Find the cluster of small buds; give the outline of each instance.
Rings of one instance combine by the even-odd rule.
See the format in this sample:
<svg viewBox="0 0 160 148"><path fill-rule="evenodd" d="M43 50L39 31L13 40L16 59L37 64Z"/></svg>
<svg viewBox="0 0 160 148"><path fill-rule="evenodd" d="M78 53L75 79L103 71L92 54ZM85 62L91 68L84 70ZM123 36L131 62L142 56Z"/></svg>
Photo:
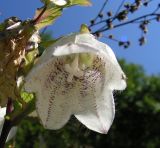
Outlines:
<svg viewBox="0 0 160 148"><path fill-rule="evenodd" d="M92 27L95 23L95 20L91 20L90 23Z"/></svg>
<svg viewBox="0 0 160 148"><path fill-rule="evenodd" d="M148 26L149 22L150 21L146 20L144 21L141 23L140 23L139 27L143 32L144 33L146 34L148 31L147 24Z"/></svg>
<svg viewBox="0 0 160 148"><path fill-rule="evenodd" d="M126 42L122 41L119 41L118 45L119 43L119 46L123 46L125 49L129 47L131 43L129 42L131 41L124 41Z"/></svg>
<svg viewBox="0 0 160 148"><path fill-rule="evenodd" d="M114 16L113 15L112 11L108 11L107 14L108 17Z"/></svg>
<svg viewBox="0 0 160 148"><path fill-rule="evenodd" d="M135 0L135 2L137 6L141 6L142 4L142 0Z"/></svg>
<svg viewBox="0 0 160 148"><path fill-rule="evenodd" d="M133 13L138 10L138 8L142 5L142 1L140 0L135 0L135 3L134 4L130 4L128 3L124 4L124 6L127 10L129 12Z"/></svg>
<svg viewBox="0 0 160 148"><path fill-rule="evenodd" d="M107 37L110 39L114 41L118 42L118 45L121 46L126 49L127 48L129 47L131 43L129 42L131 41L120 41L114 38L115 37L111 34Z"/></svg>
<svg viewBox="0 0 160 148"><path fill-rule="evenodd" d="M123 3L124 1L120 4L119 8L115 14L113 14L111 10L108 10L105 14L103 9L101 9L96 18L90 21L90 25L89 27L90 29L95 26L100 26L100 28L94 31L93 30L95 29L92 29L94 35L99 38L100 37L104 36L102 33L109 30L125 25L134 23L138 23L139 24L139 28L142 32L142 36L139 39L139 43L140 45L144 45L146 42L145 34L149 33L148 32L148 24L154 20L155 20L158 22L160 22L160 15L157 11L159 10L160 6L160 4L158 4L156 9L151 13L143 15L134 19L131 19L125 22L121 22L124 21L129 18L128 17L129 14L132 14L138 10L141 6L145 6L147 7L152 0L134 0L132 3L128 2L127 3ZM112 40L118 42L118 45L122 47L127 48L130 46L130 41L120 41L114 38L112 37L114 36L109 36L105 38L107 38ZM101 27L102 24L104 24L105 25ZM124 8L121 10L122 6Z"/></svg>
<svg viewBox="0 0 160 148"><path fill-rule="evenodd" d="M145 36L142 36L139 40L139 45L141 46L145 44L146 43L146 39Z"/></svg>
<svg viewBox="0 0 160 148"><path fill-rule="evenodd" d="M144 2L143 4L146 8L148 6L148 2Z"/></svg>
<svg viewBox="0 0 160 148"><path fill-rule="evenodd" d="M99 18L102 20L104 16L104 14L103 13L99 13L97 17L98 18L96 18L92 20L90 20L90 26L91 26L95 25L96 19Z"/></svg>
<svg viewBox="0 0 160 148"><path fill-rule="evenodd" d="M156 19L159 23L160 21L160 15L157 15Z"/></svg>
<svg viewBox="0 0 160 148"><path fill-rule="evenodd" d="M96 38L99 38L103 36L103 34L99 32L96 32L95 34Z"/></svg>
<svg viewBox="0 0 160 148"><path fill-rule="evenodd" d="M128 11L126 10L121 11L117 16L117 18L119 21L123 21L123 20L127 19Z"/></svg>
<svg viewBox="0 0 160 148"><path fill-rule="evenodd" d="M106 19L106 24L109 29L115 28L114 27L114 26L112 22L112 19L108 19L107 21Z"/></svg>
<svg viewBox="0 0 160 148"><path fill-rule="evenodd" d="M133 13L137 10L138 10L139 6L138 7L135 3L134 5L131 5L130 8L130 12Z"/></svg>
<svg viewBox="0 0 160 148"><path fill-rule="evenodd" d="M103 13L99 13L101 14L98 14L98 17L102 19L104 17Z"/></svg>

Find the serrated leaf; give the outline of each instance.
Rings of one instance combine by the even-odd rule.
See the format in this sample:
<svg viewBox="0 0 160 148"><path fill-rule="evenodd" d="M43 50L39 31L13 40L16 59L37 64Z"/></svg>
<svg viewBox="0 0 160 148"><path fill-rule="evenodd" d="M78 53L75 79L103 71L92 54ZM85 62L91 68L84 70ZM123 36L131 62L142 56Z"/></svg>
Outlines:
<svg viewBox="0 0 160 148"><path fill-rule="evenodd" d="M91 4L90 0L69 0L70 3L69 6L76 5L89 6L91 6Z"/></svg>
<svg viewBox="0 0 160 148"><path fill-rule="evenodd" d="M52 24L55 20L55 19L61 15L62 13L62 8L60 7L55 6L51 5L49 5L46 9L44 13L38 20L36 23L35 28L36 26L37 30L41 29L42 28ZM41 13L44 9L44 7L41 8L36 10L36 13L34 18L36 19Z"/></svg>

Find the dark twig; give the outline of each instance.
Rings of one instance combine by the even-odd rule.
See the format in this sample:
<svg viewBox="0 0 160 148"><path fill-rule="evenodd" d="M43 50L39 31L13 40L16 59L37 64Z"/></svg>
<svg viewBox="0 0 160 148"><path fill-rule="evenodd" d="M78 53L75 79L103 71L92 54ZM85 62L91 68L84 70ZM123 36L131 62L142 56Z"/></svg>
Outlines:
<svg viewBox="0 0 160 148"><path fill-rule="evenodd" d="M103 11L108 2L108 0L105 0L105 1L100 10L98 14L95 18L94 21L96 21L99 16L99 13L100 15Z"/></svg>
<svg viewBox="0 0 160 148"><path fill-rule="evenodd" d="M8 116L9 112L10 114L12 110L12 99L10 98L9 97L6 110L6 114L5 119L2 130L0 138L0 148L5 148L5 143L7 139L9 133L12 126L10 119Z"/></svg>
<svg viewBox="0 0 160 148"><path fill-rule="evenodd" d="M101 14L102 13L109 0L105 0L105 1L97 15L97 16L91 21L96 22L97 18L98 20L99 14ZM90 27L94 24L92 24L88 27Z"/></svg>

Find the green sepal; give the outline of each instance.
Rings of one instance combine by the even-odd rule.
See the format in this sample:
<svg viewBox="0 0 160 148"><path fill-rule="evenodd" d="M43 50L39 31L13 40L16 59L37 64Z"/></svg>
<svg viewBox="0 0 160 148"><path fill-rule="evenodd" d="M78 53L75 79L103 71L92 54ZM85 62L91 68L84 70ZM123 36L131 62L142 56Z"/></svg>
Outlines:
<svg viewBox="0 0 160 148"><path fill-rule="evenodd" d="M87 25L86 24L82 24L80 29L80 33L90 33L90 32Z"/></svg>

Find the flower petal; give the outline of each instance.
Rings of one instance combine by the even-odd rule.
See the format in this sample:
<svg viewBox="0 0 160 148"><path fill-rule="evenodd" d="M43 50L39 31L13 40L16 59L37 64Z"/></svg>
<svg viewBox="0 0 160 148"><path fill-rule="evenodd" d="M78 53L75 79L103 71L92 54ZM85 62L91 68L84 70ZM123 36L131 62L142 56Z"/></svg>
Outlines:
<svg viewBox="0 0 160 148"><path fill-rule="evenodd" d="M7 142L13 138L13 136L14 138L17 132L17 127L15 126L13 127L12 127L8 135L6 142Z"/></svg>
<svg viewBox="0 0 160 148"><path fill-rule="evenodd" d="M107 134L108 131L112 123L114 118L115 112L114 102L112 93L110 90L106 90L106 91L104 95L105 96L101 96L97 98L89 98L92 99L92 103L90 100L89 104L84 101L83 103L84 109L85 110L76 114L75 115L76 118L88 128L92 130L100 133Z"/></svg>
<svg viewBox="0 0 160 148"><path fill-rule="evenodd" d="M36 106L37 112L45 128L50 129L58 129L62 127L69 119L71 114L72 114L71 111L72 107L70 101L71 96L67 96L68 90L73 86L71 86L67 83L66 82L66 76L65 78L66 73L64 70L63 58L62 57L60 61L59 58L54 58L51 60L46 64L41 67L39 67L31 74L32 78L30 76L29 80L26 79L27 83L25 87L27 91L34 91L37 97ZM32 74L35 73L37 74Z"/></svg>
<svg viewBox="0 0 160 148"><path fill-rule="evenodd" d="M100 133L107 133L111 125L114 118L114 112L115 114L114 107L114 102L112 92L112 90L108 89L106 85L105 86L106 77L105 79L105 74L100 71L100 70L101 69L97 70L88 71L85 73L84 80L82 80L82 84L80 88L80 97L77 98L79 107L77 107L77 113L75 110L75 115L77 119L90 129L96 131Z"/></svg>
<svg viewBox="0 0 160 148"><path fill-rule="evenodd" d="M126 80L122 78L125 77L126 77L119 64L111 48L107 45L103 43L96 40L94 36L90 34L85 33L83 34L72 34L68 36L64 37L57 41L54 45L47 49L43 55L42 54L41 60L38 61L37 65L43 64L49 60L52 56L63 56L72 54L77 53L92 53L97 54L102 57L103 57L106 63L106 68L108 76L109 80L108 79L108 84L112 90L124 90L126 87Z"/></svg>

